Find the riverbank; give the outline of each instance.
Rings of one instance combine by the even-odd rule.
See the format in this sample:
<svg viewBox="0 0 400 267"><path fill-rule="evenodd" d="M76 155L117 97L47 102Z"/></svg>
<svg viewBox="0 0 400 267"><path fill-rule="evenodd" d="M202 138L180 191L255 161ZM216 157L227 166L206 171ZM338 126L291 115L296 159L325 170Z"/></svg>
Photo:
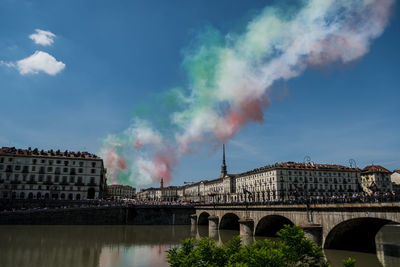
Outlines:
<svg viewBox="0 0 400 267"><path fill-rule="evenodd" d="M135 206L120 206L80 207L69 207L53 209L30 210L10 211L0 213L0 225L190 225L190 215L196 212L194 208L189 206L157 205L137 205Z"/></svg>

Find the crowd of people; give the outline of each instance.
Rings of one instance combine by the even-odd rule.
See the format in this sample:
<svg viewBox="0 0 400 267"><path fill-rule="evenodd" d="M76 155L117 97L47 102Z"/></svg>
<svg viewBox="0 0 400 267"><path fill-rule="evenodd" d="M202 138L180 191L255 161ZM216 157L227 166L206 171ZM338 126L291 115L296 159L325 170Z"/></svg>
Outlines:
<svg viewBox="0 0 400 267"><path fill-rule="evenodd" d="M234 202L226 203L218 202L202 203L199 205L228 205L232 206L237 205L285 205L308 204L328 204L351 203L379 203L396 202L400 202L400 195L395 192L390 192L382 193L376 192L372 194L368 194L364 192L359 192L361 193L345 194L341 195L337 194L330 196L311 196L307 197L303 196L291 196L287 199L270 200L262 201L253 201L250 194L245 201L239 202Z"/></svg>
<svg viewBox="0 0 400 267"><path fill-rule="evenodd" d="M287 199L279 200L270 200L259 202L253 201L252 196L248 195L245 201L239 202L231 202L227 203L223 202L196 202L178 201L174 202L164 201L141 201L133 199L106 199L84 200L75 201L59 200L29 200L17 203L12 200L4 199L0 201L0 211L12 211L58 209L77 208L113 207L122 206L139 206L143 205L148 206L184 206L213 205L217 206L226 205L230 206L241 205L301 205L328 204L351 203L375 203L400 202L400 196L394 192L381 193L377 192L373 194L368 194L364 192L358 193L328 196L311 196L307 197L301 196L291 196Z"/></svg>

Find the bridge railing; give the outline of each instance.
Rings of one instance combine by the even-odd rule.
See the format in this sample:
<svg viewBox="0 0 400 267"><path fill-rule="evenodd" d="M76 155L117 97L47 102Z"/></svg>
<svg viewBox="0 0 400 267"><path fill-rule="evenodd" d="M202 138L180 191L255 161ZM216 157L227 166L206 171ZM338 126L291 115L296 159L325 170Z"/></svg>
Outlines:
<svg viewBox="0 0 400 267"><path fill-rule="evenodd" d="M245 206L266 205L270 206L279 205L300 205L329 204L333 204L356 203L387 203L400 202L400 195L387 195L389 196L382 195L377 196L362 196L342 198L338 197L339 198L309 198L308 200L304 198L297 198L285 200L263 201L231 202L216 202L200 203L196 203L196 206L208 206L212 205L219 206Z"/></svg>

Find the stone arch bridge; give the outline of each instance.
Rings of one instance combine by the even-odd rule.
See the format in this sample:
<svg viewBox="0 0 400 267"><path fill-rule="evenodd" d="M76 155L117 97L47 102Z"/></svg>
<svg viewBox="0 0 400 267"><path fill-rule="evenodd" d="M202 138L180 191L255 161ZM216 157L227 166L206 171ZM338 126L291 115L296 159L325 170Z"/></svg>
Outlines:
<svg viewBox="0 0 400 267"><path fill-rule="evenodd" d="M191 219L192 225L209 225L209 231L215 231L219 229L228 229L239 230L240 234L243 238L250 237L254 235L267 236L273 236L286 224L290 225L294 224L302 227L307 236L315 242L325 248L350 250L376 253L375 235L383 225L390 223L400 223L400 203L369 203L351 204L347 203L345 204L320 204L307 206L305 205L280 205L268 206L264 205L250 206L223 206L204 205L195 207L196 213L192 215Z"/></svg>

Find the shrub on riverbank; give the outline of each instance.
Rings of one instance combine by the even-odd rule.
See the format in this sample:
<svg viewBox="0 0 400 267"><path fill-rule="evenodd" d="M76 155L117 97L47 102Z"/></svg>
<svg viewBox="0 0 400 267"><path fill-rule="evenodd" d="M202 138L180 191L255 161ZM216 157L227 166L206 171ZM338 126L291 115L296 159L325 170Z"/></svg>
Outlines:
<svg viewBox="0 0 400 267"><path fill-rule="evenodd" d="M215 241L209 238L203 238L196 242L194 239L187 239L183 241L180 247L174 247L169 250L167 256L168 262L172 267L189 266L197 267L204 266L220 267L225 266L249 267L258 266L269 266L273 267L292 266L316 267L329 265L325 258L321 247L316 245L310 240L306 238L302 229L297 226L286 226L278 232L279 241L273 241L266 239L263 241L257 241L251 245L241 246L241 240L239 236L235 237L230 241L224 245L220 246L216 245Z"/></svg>

